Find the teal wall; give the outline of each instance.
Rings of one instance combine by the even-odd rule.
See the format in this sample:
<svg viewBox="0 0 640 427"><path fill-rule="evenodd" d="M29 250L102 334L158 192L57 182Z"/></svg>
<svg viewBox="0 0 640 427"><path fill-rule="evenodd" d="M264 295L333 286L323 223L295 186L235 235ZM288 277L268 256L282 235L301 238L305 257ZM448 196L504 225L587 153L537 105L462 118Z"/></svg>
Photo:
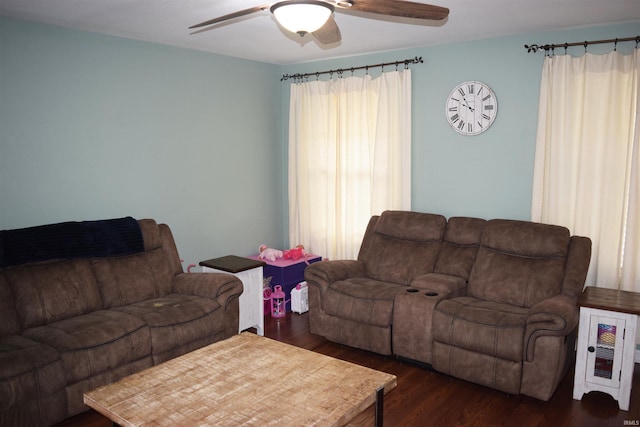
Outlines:
<svg viewBox="0 0 640 427"><path fill-rule="evenodd" d="M255 253L260 242L283 248L288 246L287 181L286 177L289 82L279 83L281 75L371 64L421 56L425 63L413 66L413 210L445 214L524 219L529 219L538 97L543 54L527 53L522 45L636 36L640 31L640 23L534 34L421 48L287 66L279 66L107 36L0 18L0 230L63 221L121 217L152 218L170 224L185 264L232 253L240 255ZM492 86L499 100L499 115L492 128L479 136L464 137L451 130L444 117L444 101L455 84L476 78ZM630 50L635 44L627 43L618 50ZM589 51L611 48L594 46Z"/></svg>
<svg viewBox="0 0 640 427"><path fill-rule="evenodd" d="M18 228L61 221L111 218L130 215L136 218L152 218L170 225L185 264L231 253L242 255L255 253L261 241L282 246L284 201L281 186L284 161L280 140L280 103L279 66L101 35L0 18L0 229Z"/></svg>
<svg viewBox="0 0 640 427"><path fill-rule="evenodd" d="M440 213L448 217L461 215L493 218L530 219L533 171L539 91L544 53L528 53L523 45L573 42L636 36L640 34L640 21L633 24L585 28L569 31L532 34L462 43L456 43L327 61L308 63L284 67L284 74L306 73L390 62L421 56L425 63L412 65L412 210ZM499 109L497 119L489 130L477 136L463 136L452 130L445 118L445 102L451 90L458 84L468 80L482 80L493 89L498 99ZM283 87L283 129L288 129L287 117L290 82ZM590 52L610 51L613 45L594 45L589 47ZM618 51L630 52L636 43L625 43L618 46ZM584 47L572 48L574 54L584 52Z"/></svg>

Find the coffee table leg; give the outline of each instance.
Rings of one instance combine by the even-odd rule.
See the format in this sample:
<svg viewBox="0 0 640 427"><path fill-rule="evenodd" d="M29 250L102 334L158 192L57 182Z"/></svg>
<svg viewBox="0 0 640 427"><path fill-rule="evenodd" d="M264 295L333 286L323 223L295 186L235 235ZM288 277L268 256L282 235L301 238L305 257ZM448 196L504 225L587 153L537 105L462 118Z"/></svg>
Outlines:
<svg viewBox="0 0 640 427"><path fill-rule="evenodd" d="M383 423L384 401L384 387L381 387L376 390L375 419L375 427L383 427Z"/></svg>

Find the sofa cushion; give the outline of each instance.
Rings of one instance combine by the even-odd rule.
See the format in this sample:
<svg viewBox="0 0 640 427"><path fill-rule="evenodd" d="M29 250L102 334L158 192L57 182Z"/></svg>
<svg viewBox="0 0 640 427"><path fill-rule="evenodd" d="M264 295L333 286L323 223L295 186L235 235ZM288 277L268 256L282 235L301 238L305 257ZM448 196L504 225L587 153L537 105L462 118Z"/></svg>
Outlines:
<svg viewBox="0 0 640 427"><path fill-rule="evenodd" d="M66 400L64 371L60 357L56 350L48 346L17 335L0 338L0 426L25 426L46 425L62 420L65 416ZM39 396L37 400L32 397Z"/></svg>
<svg viewBox="0 0 640 427"><path fill-rule="evenodd" d="M20 330L20 324L18 316L14 306L14 301L11 289L5 276L4 272L0 270L0 338L8 335L19 334Z"/></svg>
<svg viewBox="0 0 640 427"><path fill-rule="evenodd" d="M15 306L21 320L23 329L35 327L55 322L101 309L103 304L88 259L79 259L70 261L64 260L27 264L5 270L6 277L12 290L15 300Z"/></svg>
<svg viewBox="0 0 640 427"><path fill-rule="evenodd" d="M484 300L524 307L531 307L541 301L561 293L565 269L565 264L570 242L570 232L563 227L530 222L507 220L490 220L483 230L480 248L469 280L468 295Z"/></svg>
<svg viewBox="0 0 640 427"><path fill-rule="evenodd" d="M447 222L443 243L434 270L435 273L456 276L468 281L477 254L483 229L487 221L479 218L463 217L451 217Z"/></svg>
<svg viewBox="0 0 640 427"><path fill-rule="evenodd" d="M160 297L170 293L174 275L162 249L158 248L142 253L128 256L92 259L91 264L102 297L104 309L122 306Z"/></svg>
<svg viewBox="0 0 640 427"><path fill-rule="evenodd" d="M345 319L381 327L387 327L391 324L395 297L398 292L405 290L407 286L364 278L354 278L332 283L324 293L323 306L328 314Z"/></svg>
<svg viewBox="0 0 640 427"><path fill-rule="evenodd" d="M523 358L523 346L525 325L529 310L504 304L481 300L471 297L459 297L440 301L434 310L433 325L433 340L452 346L483 354L517 362L521 362Z"/></svg>
<svg viewBox="0 0 640 427"><path fill-rule="evenodd" d="M179 294L170 294L163 297L144 301L113 309L142 319L149 327L154 360L157 364L157 356L205 337L213 337L217 334L224 331L224 320L225 312L216 301L208 298Z"/></svg>
<svg viewBox="0 0 640 427"><path fill-rule="evenodd" d="M159 226L155 220L151 219L142 219L137 221L141 231L144 244L144 250L147 251L154 249L160 248L162 245L162 240Z"/></svg>
<svg viewBox="0 0 640 427"><path fill-rule="evenodd" d="M441 246L446 224L445 216L414 212L392 211L384 211L372 228L368 229L360 251L358 259L364 262L367 268L367 274L371 279L408 285L413 278L420 275L432 272Z"/></svg>
<svg viewBox="0 0 640 427"><path fill-rule="evenodd" d="M149 330L142 319L114 310L101 310L87 314L74 317L50 324L25 330L22 335L33 340L49 345L57 350L63 362L68 385L135 361L149 355L151 351L151 342L149 336Z"/></svg>
<svg viewBox="0 0 640 427"><path fill-rule="evenodd" d="M60 356L55 349L47 345L39 343L21 336L13 335L0 339L0 412L24 400L28 400L35 395L47 396L65 388L65 381Z"/></svg>

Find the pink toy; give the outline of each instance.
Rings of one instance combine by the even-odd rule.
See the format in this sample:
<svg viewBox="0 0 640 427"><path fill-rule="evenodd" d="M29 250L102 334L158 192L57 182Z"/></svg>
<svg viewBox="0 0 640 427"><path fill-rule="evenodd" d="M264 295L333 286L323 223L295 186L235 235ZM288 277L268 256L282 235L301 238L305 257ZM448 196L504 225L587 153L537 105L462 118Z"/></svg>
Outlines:
<svg viewBox="0 0 640 427"><path fill-rule="evenodd" d="M303 245L297 245L296 247L289 250L285 250L284 253L284 259L296 260L302 258L306 255L306 252Z"/></svg>
<svg viewBox="0 0 640 427"><path fill-rule="evenodd" d="M272 317L279 318L286 316L286 307L285 294L282 290L282 288L280 285L276 285L271 295L271 313Z"/></svg>
<svg viewBox="0 0 640 427"><path fill-rule="evenodd" d="M277 257L278 258L282 258L283 257L283 253L282 251L267 247L267 245L263 244L259 246L259 254L258 258L261 259L266 259L270 261L275 261Z"/></svg>
<svg viewBox="0 0 640 427"><path fill-rule="evenodd" d="M268 288L264 288L263 293L264 304L263 306L264 314L265 316L269 314L270 314L271 292L272 294L271 288L267 287Z"/></svg>
<svg viewBox="0 0 640 427"><path fill-rule="evenodd" d="M263 279L263 314L266 316L270 314L271 304L271 296L272 290L270 284L272 277L264 278Z"/></svg>

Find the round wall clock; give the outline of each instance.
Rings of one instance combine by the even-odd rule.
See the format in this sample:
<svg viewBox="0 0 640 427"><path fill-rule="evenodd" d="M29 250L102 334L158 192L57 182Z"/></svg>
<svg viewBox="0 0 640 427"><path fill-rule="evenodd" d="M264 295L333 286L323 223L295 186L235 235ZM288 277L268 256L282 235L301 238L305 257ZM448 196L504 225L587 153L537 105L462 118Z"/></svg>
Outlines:
<svg viewBox="0 0 640 427"><path fill-rule="evenodd" d="M492 125L496 118L498 106L496 96L490 87L485 83L478 81L466 81L456 86L451 92L447 99L445 109L446 118L448 122L454 130L463 135L476 135L485 131Z"/></svg>

